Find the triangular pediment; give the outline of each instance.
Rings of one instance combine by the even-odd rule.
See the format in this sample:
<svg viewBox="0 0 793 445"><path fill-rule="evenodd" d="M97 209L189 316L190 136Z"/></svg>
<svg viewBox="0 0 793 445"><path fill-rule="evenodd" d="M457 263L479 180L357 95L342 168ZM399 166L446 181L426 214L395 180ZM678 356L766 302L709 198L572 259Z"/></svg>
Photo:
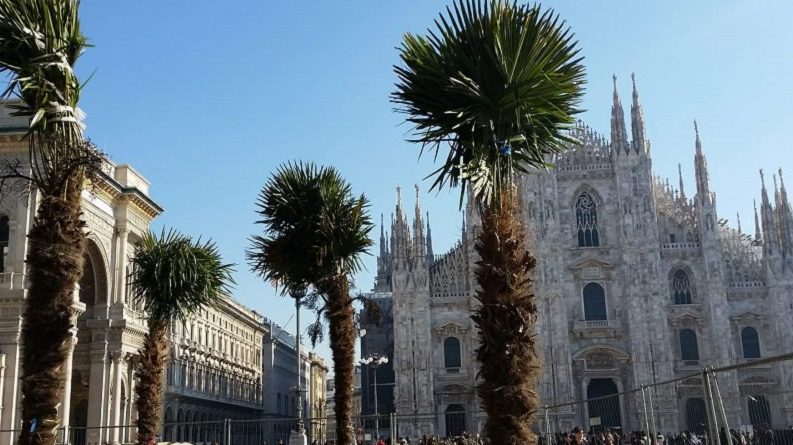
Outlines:
<svg viewBox="0 0 793 445"><path fill-rule="evenodd" d="M582 270L588 268L597 268L605 270L611 270L615 267L612 264L595 257L585 257L574 263L569 266L570 269L575 270Z"/></svg>
<svg viewBox="0 0 793 445"><path fill-rule="evenodd" d="M458 323L451 321L442 324L435 328L435 329L438 334L446 336L451 335L458 335L463 334L467 331L466 327Z"/></svg>
<svg viewBox="0 0 793 445"><path fill-rule="evenodd" d="M703 319L702 315L701 315L696 312L689 310L680 310L675 313L669 317L669 321L687 321L685 320L694 321Z"/></svg>
<svg viewBox="0 0 793 445"><path fill-rule="evenodd" d="M767 317L765 315L756 313L754 312L748 311L739 315L733 316L729 318L733 321L740 322L751 322L756 321L763 320Z"/></svg>

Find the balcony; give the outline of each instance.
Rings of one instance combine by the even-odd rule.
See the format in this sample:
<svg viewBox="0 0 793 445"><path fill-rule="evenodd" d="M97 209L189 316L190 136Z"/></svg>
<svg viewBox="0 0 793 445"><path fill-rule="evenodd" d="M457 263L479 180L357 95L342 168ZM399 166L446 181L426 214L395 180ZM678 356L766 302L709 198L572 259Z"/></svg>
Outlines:
<svg viewBox="0 0 793 445"><path fill-rule="evenodd" d="M661 243L660 247L661 249L661 258L680 257L687 257L695 255L700 251L700 243L696 242L671 242L669 243Z"/></svg>
<svg viewBox="0 0 793 445"><path fill-rule="evenodd" d="M574 321L573 332L578 338L609 338L618 336L621 326L620 322L617 320L579 320Z"/></svg>
<svg viewBox="0 0 793 445"><path fill-rule="evenodd" d="M674 364L675 372L690 373L702 370L705 364L702 360L676 360Z"/></svg>

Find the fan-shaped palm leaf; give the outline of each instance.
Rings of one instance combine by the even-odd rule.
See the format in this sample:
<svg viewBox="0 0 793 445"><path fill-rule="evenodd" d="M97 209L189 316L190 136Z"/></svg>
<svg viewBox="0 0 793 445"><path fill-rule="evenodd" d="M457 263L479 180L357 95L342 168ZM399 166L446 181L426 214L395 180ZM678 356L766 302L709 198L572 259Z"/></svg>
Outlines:
<svg viewBox="0 0 793 445"><path fill-rule="evenodd" d="M392 99L414 127L417 142L438 157L445 148L449 150L435 174L433 188L460 186L460 204L469 185L481 209L481 227L474 246L478 256L475 274L478 286L475 296L479 303L473 315L479 341L476 353L480 366L476 391L487 415L484 432L492 443L512 445L537 443L531 431L532 419L539 406L536 389L539 366L534 325L537 316L532 275L536 262L528 250L519 199L513 181L514 175L547 166L546 159L572 142L567 131L578 109L584 81L584 70L574 36L557 15L538 6L525 6L506 1L459 0L435 21L437 27L425 36L406 34L400 53L403 65L395 67L398 80Z"/></svg>
<svg viewBox="0 0 793 445"><path fill-rule="evenodd" d="M82 274L85 245L85 224L80 218L80 194L85 178L91 179L99 170L101 158L93 145L84 141L80 113L77 107L81 88L73 67L86 45L78 18L79 0L0 0L0 72L9 77L3 98L13 97L20 100L12 105L16 115L29 117L29 157L27 161L0 165L0 185L7 185L5 179L24 180L26 188L33 184L40 195L36 216L28 234L27 275L30 285L27 292L21 339L25 346L22 353L22 431L19 442L32 445L55 443L55 431L59 423L57 406L63 399L65 361L70 347L68 342L73 315L72 303L75 286ZM36 418L35 429L30 422Z"/></svg>
<svg viewBox="0 0 793 445"><path fill-rule="evenodd" d="M163 394L163 382L162 375L168 361L168 344L166 336L167 328L174 322L184 322L202 308L215 306L229 290L232 283L232 265L223 263L216 245L210 241L202 242L170 230L157 235L150 232L144 235L131 262L132 270L130 284L134 300L143 307L148 316L149 333L145 337L137 372L138 383L136 387L138 414L138 444L147 445L159 430L161 421Z"/></svg>
<svg viewBox="0 0 793 445"><path fill-rule="evenodd" d="M438 156L448 147L444 162L436 171L433 187L461 186L461 196L469 182L477 196L485 203L497 197L502 186L509 183L514 172L524 172L533 167L545 168L547 155L561 151L570 140L567 131L574 120L582 94L584 71L579 50L572 33L553 11L499 0L487 2L459 0L435 21L436 27L425 36L406 34L400 50L402 65L394 67L399 80L391 99L414 126L415 141L422 144L422 151L431 150Z"/></svg>
<svg viewBox="0 0 793 445"><path fill-rule="evenodd" d="M323 315L327 318L336 379L335 407L337 442L342 445L353 444L351 425L352 409L352 386L355 339L353 299L350 295L350 276L361 268L360 256L373 244L369 234L373 226L367 211L368 201L363 195L355 197L351 187L334 168L318 167L310 163L290 163L280 167L263 188L257 203L260 224L264 227L263 234L252 237L247 257L253 271L261 275L265 280L277 283L285 294L303 290L310 286L315 289L309 294L310 308L317 312L317 322L312 325L312 340L321 335L319 320Z"/></svg>

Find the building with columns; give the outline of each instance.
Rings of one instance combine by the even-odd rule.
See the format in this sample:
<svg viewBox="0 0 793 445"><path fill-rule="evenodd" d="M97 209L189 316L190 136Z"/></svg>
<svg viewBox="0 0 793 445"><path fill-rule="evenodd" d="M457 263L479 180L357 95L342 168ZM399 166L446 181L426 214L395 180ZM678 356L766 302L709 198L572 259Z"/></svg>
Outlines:
<svg viewBox="0 0 793 445"><path fill-rule="evenodd" d="M225 419L240 420L262 418L264 408L262 386L263 369L262 354L262 344L267 331L262 322L262 316L229 298L224 298L217 307L203 309L186 324L175 323L170 329L171 361L167 370L164 412L164 440L180 442L218 442L222 440L220 424Z"/></svg>
<svg viewBox="0 0 793 445"><path fill-rule="evenodd" d="M268 422L268 428L265 432L264 438L267 443L276 443L280 440L287 442L297 416L298 403L295 391L298 375L297 370L296 337L277 324L266 318L264 324L266 332L263 342L263 358L264 392L263 409ZM306 348L301 339L300 356L300 366L301 412L309 443L324 431L324 425L317 420L325 410L325 389L327 378L328 367L323 358Z"/></svg>
<svg viewBox="0 0 793 445"><path fill-rule="evenodd" d="M745 233L738 220L731 226L718 212L715 192L711 190L704 146L695 123L692 152L695 187L691 195L685 190L682 165L677 189L653 174L651 152L638 93L634 82L628 130L615 78L609 140L580 121L571 132L579 142L551 160L556 167L518 178L532 250L538 259L535 287L539 314L536 326L544 369L539 386L543 404L551 405L603 396L688 375L709 366L718 367L791 352L790 324L793 314L793 216L781 171L773 179L773 191L761 172L754 233ZM475 391L478 364L475 359L476 329L469 315L475 309L473 268L476 260L474 241L480 222L471 204L466 208L459 242L443 255L433 254L430 226L418 205L419 193L411 226L399 192L389 234L381 232L375 293L390 293L393 304L395 396L396 411L400 416L399 435L414 437L426 434L452 435L481 428L482 417ZM722 374L718 382L730 425L793 425L793 369L789 361L751 366ZM702 385L694 378L656 392L658 431L701 430L705 419ZM611 404L577 404L555 411L550 420L552 430L569 430L578 424L587 428L594 417L601 425L641 430L637 397L626 396Z"/></svg>
<svg viewBox="0 0 793 445"><path fill-rule="evenodd" d="M326 390L329 368L324 359L313 352L309 352L308 358L310 369L309 373L310 377L309 381L308 394L309 411L307 424L308 436L310 440L316 439L318 443L324 443L326 439L325 433L328 417L334 414L326 410Z"/></svg>
<svg viewBox="0 0 793 445"><path fill-rule="evenodd" d="M108 162L104 165L102 177L92 190L83 192L83 210L88 229L85 269L74 299L75 316L70 357L66 365L67 376L64 399L61 408L62 425L75 427L132 424L134 411L131 394L134 390L133 367L146 330L144 315L133 303L126 288L129 255L133 252L134 244L148 228L150 223L163 210L149 196L149 182L129 165ZM3 261L0 276L0 365L0 392L2 399L0 410L0 430L18 430L20 422L20 332L26 292L25 273L26 236L34 218L37 196L32 194L25 200L7 194L0 201L0 242L3 246ZM0 108L0 158L27 162L27 141L20 140L27 128L27 119L10 117L7 107ZM105 443L115 444L131 440L122 428L98 429L83 431L80 442L93 445ZM0 445L12 445L16 440L16 433L0 432Z"/></svg>
<svg viewBox="0 0 793 445"><path fill-rule="evenodd" d="M84 274L74 295L75 315L71 355L66 365L67 378L61 412L62 424L70 434L61 440L78 445L102 445L134 442L135 436L134 373L137 353L142 347L147 328L145 314L133 301L127 287L128 263L136 243L162 209L149 195L149 182L129 165L108 162L104 166L101 181L83 195L83 213L89 231ZM174 325L171 330L171 364L167 371L165 415L168 422L258 418L262 413L262 343L266 331L261 316L237 303L229 297L215 308L208 308L184 325ZM27 201L4 195L0 201L0 369L0 445L14 445L20 424L20 333L26 293L25 273L26 235L34 218L36 196L32 195ZM27 130L27 119L10 116L7 108L0 107L0 160L27 159L27 141L20 140ZM174 427L164 433L194 440L209 437L209 429Z"/></svg>

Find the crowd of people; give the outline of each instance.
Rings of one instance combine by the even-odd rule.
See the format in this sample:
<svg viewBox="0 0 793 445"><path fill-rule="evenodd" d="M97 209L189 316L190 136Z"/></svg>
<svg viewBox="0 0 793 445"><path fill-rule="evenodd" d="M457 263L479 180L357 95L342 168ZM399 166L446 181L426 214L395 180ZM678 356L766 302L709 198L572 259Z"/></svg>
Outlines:
<svg viewBox="0 0 793 445"><path fill-rule="evenodd" d="M581 428L577 427L570 432L558 432L552 436L542 435L538 439L541 445L793 445L793 430L773 430L764 424L751 431L737 431L731 428L728 432L725 428L721 428L717 442L711 441L706 434L699 434L689 431L674 433L658 434L652 439L646 431L623 432L619 429L611 429L607 428L585 432Z"/></svg>
<svg viewBox="0 0 793 445"><path fill-rule="evenodd" d="M644 431L623 432L619 429L606 428L598 430L585 431L578 427L574 428L571 432L558 432L550 436L544 435L538 435L539 445L793 445L793 427L789 430L773 430L767 426L756 426L753 431L741 431L721 429L718 440L714 442L709 439L707 433L699 434L689 431L674 433L657 434L653 439ZM425 436L412 440L408 437L401 437L394 441L389 438L382 437L376 441L374 445L486 445L485 441L477 434L464 433L456 437Z"/></svg>

